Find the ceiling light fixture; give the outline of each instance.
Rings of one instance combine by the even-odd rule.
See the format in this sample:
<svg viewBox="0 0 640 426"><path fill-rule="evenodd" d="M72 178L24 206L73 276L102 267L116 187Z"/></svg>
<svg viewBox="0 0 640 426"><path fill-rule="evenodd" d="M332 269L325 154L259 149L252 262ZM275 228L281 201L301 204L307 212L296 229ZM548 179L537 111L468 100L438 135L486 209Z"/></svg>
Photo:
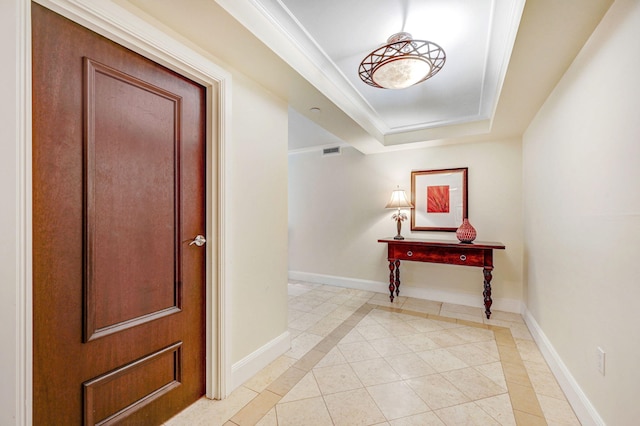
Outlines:
<svg viewBox="0 0 640 426"><path fill-rule="evenodd" d="M376 88L397 89L406 88L426 80L440 71L446 61L446 55L443 49L438 45L429 41L412 39L411 33L399 32L388 38L387 44L375 50L362 60L359 67L359 76L366 83Z"/></svg>

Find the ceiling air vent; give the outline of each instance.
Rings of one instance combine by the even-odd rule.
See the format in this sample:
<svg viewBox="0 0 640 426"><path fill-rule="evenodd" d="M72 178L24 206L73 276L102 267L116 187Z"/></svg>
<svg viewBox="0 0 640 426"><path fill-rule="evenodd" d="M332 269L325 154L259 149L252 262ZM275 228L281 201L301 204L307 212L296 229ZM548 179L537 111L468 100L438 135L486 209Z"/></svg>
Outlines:
<svg viewBox="0 0 640 426"><path fill-rule="evenodd" d="M339 155L341 154L341 150L340 146L336 146L336 147L323 148L322 152L322 156Z"/></svg>

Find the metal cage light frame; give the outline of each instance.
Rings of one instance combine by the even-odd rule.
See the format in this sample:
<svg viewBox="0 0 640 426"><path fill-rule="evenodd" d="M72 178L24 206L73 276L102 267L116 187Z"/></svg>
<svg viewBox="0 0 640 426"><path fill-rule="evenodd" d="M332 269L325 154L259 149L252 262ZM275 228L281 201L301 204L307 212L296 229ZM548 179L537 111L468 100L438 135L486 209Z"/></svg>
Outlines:
<svg viewBox="0 0 640 426"><path fill-rule="evenodd" d="M435 43L424 40L414 40L408 32L400 32L389 37L386 44L372 52L363 59L359 67L359 75L363 82L377 88L398 89L409 87L427 80L439 72L446 62L446 55L443 49ZM423 67L422 73L418 76L412 75L416 67ZM428 66L428 71L424 72L424 66ZM379 74L376 80L376 73Z"/></svg>

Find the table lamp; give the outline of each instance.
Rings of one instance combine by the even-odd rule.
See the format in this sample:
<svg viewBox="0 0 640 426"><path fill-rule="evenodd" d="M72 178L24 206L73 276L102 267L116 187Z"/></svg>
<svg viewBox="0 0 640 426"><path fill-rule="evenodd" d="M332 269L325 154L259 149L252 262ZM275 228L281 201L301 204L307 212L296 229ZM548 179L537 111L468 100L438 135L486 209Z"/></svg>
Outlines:
<svg viewBox="0 0 640 426"><path fill-rule="evenodd" d="M412 208L414 207L407 198L405 191L399 188L399 185L397 189L392 192L391 198L385 207L391 209L391 208L396 209L397 207L397 212L392 217L397 223L397 235L393 238L396 240L403 240L404 238L401 234L401 225L402 221L407 219L407 215L405 213L401 212L401 208Z"/></svg>

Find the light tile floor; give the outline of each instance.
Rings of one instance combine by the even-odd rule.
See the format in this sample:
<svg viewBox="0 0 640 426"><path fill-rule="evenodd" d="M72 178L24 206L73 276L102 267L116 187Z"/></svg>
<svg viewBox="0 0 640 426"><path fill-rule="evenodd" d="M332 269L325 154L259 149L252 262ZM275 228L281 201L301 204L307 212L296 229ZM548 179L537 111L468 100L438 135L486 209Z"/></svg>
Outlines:
<svg viewBox="0 0 640 426"><path fill-rule="evenodd" d="M203 398L167 422L165 426L220 425L232 426L377 425L401 426L416 425L574 425L580 424L532 338L520 315L495 310L490 321L484 317L484 309L402 297L390 304L388 295L303 282L291 281L289 285L289 329L292 341L292 348L237 389L226 400L214 401Z"/></svg>

